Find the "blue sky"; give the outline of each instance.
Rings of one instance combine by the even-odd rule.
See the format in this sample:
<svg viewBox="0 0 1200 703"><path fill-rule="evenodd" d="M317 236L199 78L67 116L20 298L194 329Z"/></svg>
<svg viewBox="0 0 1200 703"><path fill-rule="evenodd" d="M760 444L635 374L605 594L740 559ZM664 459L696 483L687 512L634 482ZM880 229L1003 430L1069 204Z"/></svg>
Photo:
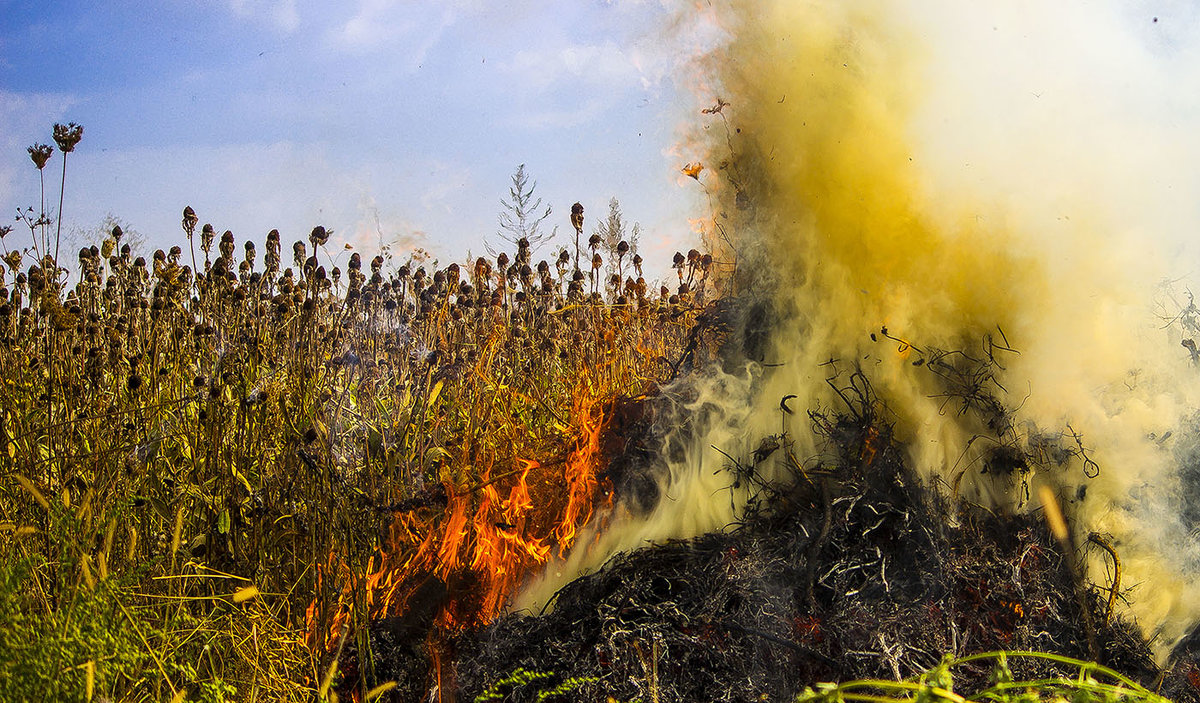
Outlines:
<svg viewBox="0 0 1200 703"><path fill-rule="evenodd" d="M398 253L420 245L446 261L482 252L484 240L494 241L500 204L515 166L525 162L566 244L571 203L584 202L590 231L617 196L628 221L642 223L644 256L669 259L672 251L693 245L687 218L700 216L700 192L677 169L697 156L680 147L697 117L697 99L680 80L690 70L671 16L660 0L521 1L517 2L365 0L331 3L302 0L175 0L95 3L0 0L0 206L10 219L17 208L38 203L37 174L24 149L35 142L49 142L52 123L72 121L85 125L84 139L68 163L64 231L91 232L111 213L145 238L149 249L185 243L178 223L183 206L192 205L202 221L260 242L275 227L291 242L319 223L366 251L390 242ZM56 153L46 171L56 197L61 155ZM28 232L15 229L6 244L27 244Z"/></svg>

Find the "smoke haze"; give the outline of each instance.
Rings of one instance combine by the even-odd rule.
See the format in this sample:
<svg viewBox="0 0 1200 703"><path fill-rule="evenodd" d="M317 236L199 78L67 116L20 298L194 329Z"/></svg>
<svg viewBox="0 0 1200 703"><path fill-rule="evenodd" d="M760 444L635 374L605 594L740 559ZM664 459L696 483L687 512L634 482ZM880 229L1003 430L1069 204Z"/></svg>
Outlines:
<svg viewBox="0 0 1200 703"><path fill-rule="evenodd" d="M819 453L803 410L839 406L832 388L860 368L885 406L915 469L946 491L999 510L1038 509L1036 486L1044 482L1063 496L1079 542L1093 531L1109 536L1121 557L1131 614L1164 655L1200 617L1200 552L1191 533L1200 502L1188 489L1200 452L1195 451L1196 371L1180 341L1191 334L1184 311L1198 228L1200 80L1196 11L1180 3L1008 3L996 8L944 1L779 2L725 3L693 11L722 29L728 41L697 60L698 84L714 87L729 105L706 123L710 155L704 181L739 265L742 293L772 301L771 345L765 359L731 371L709 370L666 391L700 430L668 435L662 499L646 516L619 507L569 557L522 594L517 606L538 608L562 582L625 549L723 528L735 520L747 489L733 487L720 452L742 457L784 424L801 458ZM1034 458L1020 473L985 472L991 451L1003 444ZM958 397L963 376L978 384L980 403L965 403ZM1088 561L1093 581L1107 587L1106 562L1096 553ZM792 394L796 416L781 416L779 399Z"/></svg>

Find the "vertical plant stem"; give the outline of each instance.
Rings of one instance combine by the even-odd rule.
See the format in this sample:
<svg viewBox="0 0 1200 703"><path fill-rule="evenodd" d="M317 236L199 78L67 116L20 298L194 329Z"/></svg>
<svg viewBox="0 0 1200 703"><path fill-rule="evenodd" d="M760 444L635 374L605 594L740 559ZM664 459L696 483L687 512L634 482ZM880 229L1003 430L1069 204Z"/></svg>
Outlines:
<svg viewBox="0 0 1200 703"><path fill-rule="evenodd" d="M59 246L61 238L61 228L63 217L62 213L64 200L66 164L68 152L62 151L63 161L62 178L60 186L60 200L57 221L57 227L54 260L54 277L57 282L57 268L59 252Z"/></svg>

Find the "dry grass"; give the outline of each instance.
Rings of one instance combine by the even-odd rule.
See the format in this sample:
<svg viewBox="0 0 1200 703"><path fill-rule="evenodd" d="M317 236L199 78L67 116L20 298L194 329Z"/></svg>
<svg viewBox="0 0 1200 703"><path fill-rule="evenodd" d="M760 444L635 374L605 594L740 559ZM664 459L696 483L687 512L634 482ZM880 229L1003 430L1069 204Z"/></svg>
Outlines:
<svg viewBox="0 0 1200 703"><path fill-rule="evenodd" d="M327 633L349 600L368 598L363 584L384 558L400 564L448 519L436 496L461 496L475 512L489 487L512 489L520 459L550 465L563 460L595 424L604 399L647 392L668 376L698 310L712 294L707 256L681 257L678 293L649 292L632 260L621 253L618 276L570 271L570 260L534 264L527 250L434 270L415 258L396 266L384 253L365 263L357 252L329 253L323 227L292 247L293 267L285 269L279 234L268 235L260 262L256 246L200 223L189 207L182 222L191 250L156 251L148 262L121 242L121 234L79 252L78 273L69 275L50 258L6 250L0 292L0 549L8 607L29 614L24 635L36 644L74 620L78 602L98 599L128 640L129 657L114 662L81 641L10 657L10 673L19 657L80 675L76 697L89 685L111 700L220 699L231 685L245 701L310 698L329 665L329 653L305 644L309 628ZM530 478L551 490L555 479L546 471ZM399 534L393 515L405 516L408 537ZM363 671L362 691L380 684ZM483 539L466 525L463 540Z"/></svg>

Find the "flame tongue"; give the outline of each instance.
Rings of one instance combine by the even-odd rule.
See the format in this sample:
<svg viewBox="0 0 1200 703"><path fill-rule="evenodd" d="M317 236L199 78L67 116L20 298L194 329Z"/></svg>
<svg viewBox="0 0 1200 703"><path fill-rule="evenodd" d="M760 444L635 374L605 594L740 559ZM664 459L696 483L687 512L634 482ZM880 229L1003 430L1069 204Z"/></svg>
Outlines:
<svg viewBox="0 0 1200 703"><path fill-rule="evenodd" d="M550 560L555 547L564 555L578 537L580 527L591 518L601 483L597 473L605 418L591 384L583 384L575 396L572 416L576 423L574 447L563 459L549 463L515 457L507 470L497 471L495 466L483 467L474 486L461 487L445 482L446 505L440 511L426 507L396 514L389 530L389 544L369 560L364 584L369 617L377 619L403 612L420 587L431 575L452 590L459 589L435 619L444 630L485 624L499 614L516 588L527 576ZM347 584L326 634L326 646L336 646L336 639L353 613L353 594ZM341 583L352 584L348 568L332 559L326 570L342 575ZM316 603L308 612L309 632L316 631Z"/></svg>

